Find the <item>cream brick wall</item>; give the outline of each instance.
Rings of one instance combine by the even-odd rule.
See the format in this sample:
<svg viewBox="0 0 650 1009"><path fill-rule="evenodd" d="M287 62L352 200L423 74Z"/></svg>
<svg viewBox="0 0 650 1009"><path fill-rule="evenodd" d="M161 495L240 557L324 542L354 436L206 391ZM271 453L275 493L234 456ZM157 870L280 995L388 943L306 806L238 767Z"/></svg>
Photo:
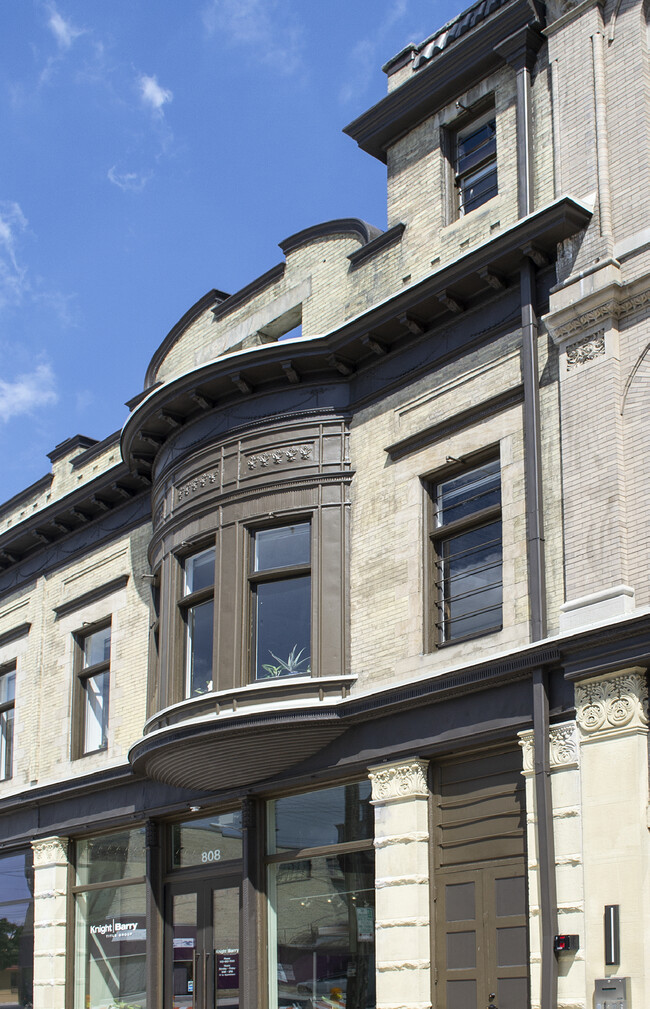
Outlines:
<svg viewBox="0 0 650 1009"><path fill-rule="evenodd" d="M515 407L392 462L386 457L385 446L519 383L521 374L517 344L503 341L474 352L394 395L381 405L358 414L351 431L351 458L355 474L351 529L351 667L359 677L358 687L381 685L414 675L447 671L450 666L528 643L529 632L522 408ZM421 480L444 467L448 456L459 457L492 445L499 445L502 479L504 614L502 632L428 653L423 639L425 496ZM562 565L559 491L556 483L549 492L547 536L550 569L549 588L557 623L557 608L562 599ZM551 476L558 470L557 393L549 386L544 406L545 418L544 461Z"/></svg>
<svg viewBox="0 0 650 1009"><path fill-rule="evenodd" d="M146 553L151 528L144 526L29 585L24 591L3 600L0 616L0 635L27 622L32 624L28 635L0 647L0 663L15 659L17 666L15 718L15 745L13 778L0 784L0 796L13 794L31 786L41 785L126 762L129 747L140 737L145 719L145 707L150 613L148 604L149 584L141 575L149 570ZM108 750L72 761L70 757L71 733L71 702L74 668L74 633L82 631L83 625L110 618L112 629L109 704ZM129 575L127 586L57 619L53 608L108 583L122 575Z"/></svg>

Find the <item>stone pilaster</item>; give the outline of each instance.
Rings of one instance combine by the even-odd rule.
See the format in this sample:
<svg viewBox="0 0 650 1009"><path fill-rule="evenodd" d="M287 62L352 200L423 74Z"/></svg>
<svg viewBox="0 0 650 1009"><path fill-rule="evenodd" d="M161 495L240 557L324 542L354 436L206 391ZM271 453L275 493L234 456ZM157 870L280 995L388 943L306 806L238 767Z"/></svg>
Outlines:
<svg viewBox="0 0 650 1009"><path fill-rule="evenodd" d="M559 932L580 935L581 947L577 952L560 957L558 976L558 1005L566 1009L580 1009L584 1008L585 957L582 939L584 932L584 899L582 861L581 805L578 736L575 722L571 721L551 726L549 738L558 921ZM526 782L527 833L530 940L531 1008L536 1009L540 1006L540 977L541 953L539 874L537 848L534 770L534 736L532 729L519 733L523 759L522 772Z"/></svg>
<svg viewBox="0 0 650 1009"><path fill-rule="evenodd" d="M648 831L648 693L646 670L632 668L577 683L575 687L576 716L580 736L584 862L586 982L586 992L593 991L595 978L611 975L628 976L631 980L630 1005L650 1005L650 951L647 947L647 937L650 926L650 837ZM605 905L620 906L620 965L604 964L603 916Z"/></svg>
<svg viewBox="0 0 650 1009"><path fill-rule="evenodd" d="M34 1009L65 1009L66 932L67 900L68 838L48 837L32 841L34 861Z"/></svg>
<svg viewBox="0 0 650 1009"><path fill-rule="evenodd" d="M427 761L414 758L368 768L372 787L372 803L375 808L376 890L376 960L378 1009L429 1009L431 1002L429 847Z"/></svg>

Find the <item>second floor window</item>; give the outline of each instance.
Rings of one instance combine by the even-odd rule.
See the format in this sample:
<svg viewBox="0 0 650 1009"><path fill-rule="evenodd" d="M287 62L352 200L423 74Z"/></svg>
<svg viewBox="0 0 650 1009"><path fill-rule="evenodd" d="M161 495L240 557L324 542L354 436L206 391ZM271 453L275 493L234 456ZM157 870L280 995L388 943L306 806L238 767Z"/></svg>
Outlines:
<svg viewBox="0 0 650 1009"><path fill-rule="evenodd" d="M5 667L4 671L0 667L0 780L6 780L12 777L13 766L14 714L15 688L16 672L14 667Z"/></svg>
<svg viewBox="0 0 650 1009"><path fill-rule="evenodd" d="M181 609L186 626L185 637L185 696L190 697L213 691L213 640L214 606L215 553L214 546L185 558L183 569L183 595L181 601Z"/></svg>
<svg viewBox="0 0 650 1009"><path fill-rule="evenodd" d="M497 458L474 468L467 469L435 484L432 489L434 515L430 537L433 554L436 643L460 640L499 630L502 625L502 540L500 464Z"/></svg>
<svg viewBox="0 0 650 1009"><path fill-rule="evenodd" d="M455 181L458 192L460 216L465 215L490 200L498 191L496 137L496 121L493 112L485 118L457 131L455 137Z"/></svg>
<svg viewBox="0 0 650 1009"><path fill-rule="evenodd" d="M251 563L249 577L251 604L251 681L273 677L311 674L311 527L307 521L290 525L258 530L252 533Z"/></svg>
<svg viewBox="0 0 650 1009"><path fill-rule="evenodd" d="M83 636L81 640L81 668L78 673L82 694L82 727L80 751L82 755L106 749L108 744L109 687L111 648L111 629L110 625Z"/></svg>

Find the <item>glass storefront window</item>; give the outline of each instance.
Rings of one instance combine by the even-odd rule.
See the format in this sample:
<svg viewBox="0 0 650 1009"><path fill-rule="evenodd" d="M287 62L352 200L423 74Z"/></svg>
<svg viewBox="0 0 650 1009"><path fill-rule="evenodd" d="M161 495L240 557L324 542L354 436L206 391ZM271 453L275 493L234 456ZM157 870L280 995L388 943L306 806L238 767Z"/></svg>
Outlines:
<svg viewBox="0 0 650 1009"><path fill-rule="evenodd" d="M146 897L144 883L117 887L108 887L76 894L75 947L75 1009L131 1009L139 1009L146 1006Z"/></svg>
<svg viewBox="0 0 650 1009"><path fill-rule="evenodd" d="M33 1004L33 872L31 850L12 854L0 856L0 1009L26 1009Z"/></svg>
<svg viewBox="0 0 650 1009"><path fill-rule="evenodd" d="M369 780L356 783L283 798L273 803L274 813L274 830L269 840L269 854L279 853L285 850L322 846L373 838L373 810L370 804L371 788Z"/></svg>
<svg viewBox="0 0 650 1009"><path fill-rule="evenodd" d="M241 809L231 812L174 824L172 828L172 867L176 869L200 865L207 866L242 858L242 840Z"/></svg>
<svg viewBox="0 0 650 1009"><path fill-rule="evenodd" d="M77 884L82 885L141 876L146 872L145 833L144 827L78 841L76 848Z"/></svg>
<svg viewBox="0 0 650 1009"><path fill-rule="evenodd" d="M375 1004L374 936L374 852L364 851L357 853L327 856L287 863L277 863L271 867L272 884L275 894L277 947L277 1009L301 1009L310 1004L316 1009L367 1009Z"/></svg>
<svg viewBox="0 0 650 1009"><path fill-rule="evenodd" d="M76 845L77 885L73 888L75 904L74 1009L146 1009L146 891L143 878L146 870L145 828L136 828L78 841Z"/></svg>
<svg viewBox="0 0 650 1009"><path fill-rule="evenodd" d="M370 782L364 781L282 798L268 803L269 975L271 1009L371 1009L375 1004L375 895L373 833L374 824ZM297 856L290 860L282 854L291 851Z"/></svg>

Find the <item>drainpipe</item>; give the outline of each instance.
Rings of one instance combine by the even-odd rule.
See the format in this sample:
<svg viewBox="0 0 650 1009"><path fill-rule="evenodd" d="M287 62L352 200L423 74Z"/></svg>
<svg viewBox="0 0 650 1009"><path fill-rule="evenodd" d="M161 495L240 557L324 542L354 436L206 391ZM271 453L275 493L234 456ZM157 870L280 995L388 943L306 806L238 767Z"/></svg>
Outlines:
<svg viewBox="0 0 650 1009"><path fill-rule="evenodd" d="M520 269L522 337L522 374L524 389L524 444L526 517L528 560L528 581L531 641L541 640L547 635L540 405L537 348L538 330L535 306L535 266L544 264L545 258L539 250L530 247L522 250L525 257ZM534 781L536 808L536 833L540 898L541 947L541 1009L554 1009L557 1003L557 962L554 951L554 936L557 930L557 907L554 840L550 773L548 673L541 667L534 670L532 680L533 727L535 756ZM517 100L516 114L517 120L518 213L521 219L533 210L532 111L531 106L531 70L543 40L539 32L528 26L495 47L516 72Z"/></svg>

